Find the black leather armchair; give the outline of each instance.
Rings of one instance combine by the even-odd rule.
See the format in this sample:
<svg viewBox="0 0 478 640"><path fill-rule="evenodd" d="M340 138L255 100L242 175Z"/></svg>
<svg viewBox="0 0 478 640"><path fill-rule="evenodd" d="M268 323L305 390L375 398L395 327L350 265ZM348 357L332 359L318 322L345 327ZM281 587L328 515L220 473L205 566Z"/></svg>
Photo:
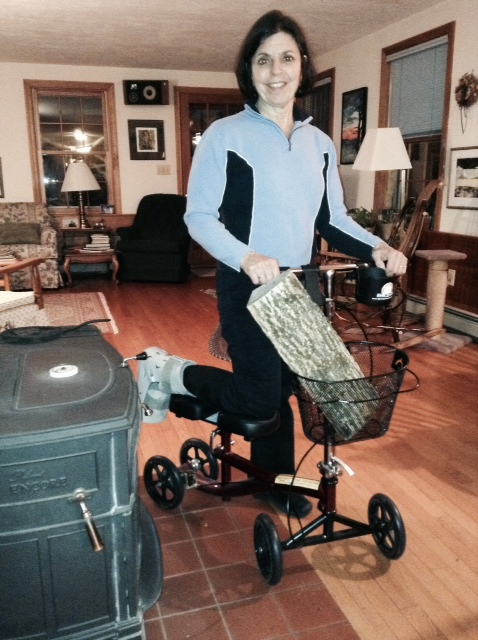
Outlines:
<svg viewBox="0 0 478 640"><path fill-rule="evenodd" d="M186 208L186 196L172 194L151 194L143 197L139 203L133 226L117 228L119 239L116 246L120 266L117 279L124 281L185 282L190 271L188 256L190 237L183 219Z"/></svg>

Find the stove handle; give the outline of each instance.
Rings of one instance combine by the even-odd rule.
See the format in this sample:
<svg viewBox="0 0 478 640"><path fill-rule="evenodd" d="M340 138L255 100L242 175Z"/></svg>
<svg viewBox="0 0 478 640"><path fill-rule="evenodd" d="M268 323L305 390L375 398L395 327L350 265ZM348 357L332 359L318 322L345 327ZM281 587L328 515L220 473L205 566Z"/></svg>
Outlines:
<svg viewBox="0 0 478 640"><path fill-rule="evenodd" d="M99 552L104 550L104 544L93 519L91 511L87 508L86 501L88 497L84 490L77 490L72 498L79 503L82 513L89 538L94 552Z"/></svg>

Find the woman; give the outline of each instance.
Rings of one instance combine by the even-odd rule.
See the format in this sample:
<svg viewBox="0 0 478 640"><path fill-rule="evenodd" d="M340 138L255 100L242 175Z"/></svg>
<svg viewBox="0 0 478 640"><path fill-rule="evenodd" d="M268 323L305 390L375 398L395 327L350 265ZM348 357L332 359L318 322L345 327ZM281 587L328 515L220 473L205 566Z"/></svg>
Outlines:
<svg viewBox="0 0 478 640"><path fill-rule="evenodd" d="M291 373L245 307L253 289L279 275L281 266L294 267L310 263L314 254L316 230L338 250L386 269L388 275L405 274L407 258L358 225L346 214L333 143L324 133L310 124L311 118L300 112L295 103L296 96L309 92L315 74L302 30L294 20L278 11L271 11L260 18L252 27L244 41L237 60L236 76L246 103L244 112L214 122L204 134L195 154L189 182L186 220L191 236L218 260L217 291L222 334L228 345L233 373L180 360L155 347L154 358L159 364L149 379L156 382L157 408L162 404L165 416L170 393L188 393L199 398L213 409L267 419L279 410L281 427L272 435L254 440L251 445L251 459L264 468L281 473L293 473L295 468L293 415L289 402L291 392ZM303 495L274 492L263 496L283 511L302 517L310 513L311 505Z"/></svg>

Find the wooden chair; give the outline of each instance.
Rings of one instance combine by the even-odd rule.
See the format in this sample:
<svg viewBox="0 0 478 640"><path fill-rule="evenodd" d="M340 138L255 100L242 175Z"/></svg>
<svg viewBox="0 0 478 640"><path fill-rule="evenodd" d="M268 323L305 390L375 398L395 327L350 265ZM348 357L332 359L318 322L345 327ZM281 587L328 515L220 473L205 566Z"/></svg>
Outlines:
<svg viewBox="0 0 478 640"><path fill-rule="evenodd" d="M43 294L38 266L44 262L44 258L30 258L3 263L0 257L0 286L8 292L12 291L11 282L11 275L21 270L30 269L30 280L35 298L35 302L41 310L44 307Z"/></svg>
<svg viewBox="0 0 478 640"><path fill-rule="evenodd" d="M424 187L417 199L407 227L403 234L403 230L409 210L408 204L404 207L395 223L387 242L393 247L401 251L407 257L409 264L418 244L423 227L425 218L432 196L443 183L439 180L432 180ZM386 308L379 311L382 317L381 328L391 330L395 340L398 340L405 310L406 294L406 276L394 279L394 294L391 301ZM354 259L349 256L335 251L322 242L318 255L319 264L339 264L349 262ZM376 315L376 310L372 315Z"/></svg>
<svg viewBox="0 0 478 640"><path fill-rule="evenodd" d="M418 244L424 221L432 197L439 187L443 185L442 181L438 180L431 180L423 189L418 197L408 226L402 239L401 232L407 213L407 207L403 208L401 213L394 225L387 243L403 252L409 261L413 255Z"/></svg>
<svg viewBox="0 0 478 640"><path fill-rule="evenodd" d="M406 256L409 265L414 254L420 238L428 208L432 197L437 190L443 183L439 180L432 180L425 186L418 197L408 225L403 236L402 231L407 213L404 207L391 232L388 242L392 247L396 248ZM392 331L397 341L399 337L398 332L403 321L405 310L407 286L407 273L404 277L395 278L394 295L383 316L384 324L393 327Z"/></svg>

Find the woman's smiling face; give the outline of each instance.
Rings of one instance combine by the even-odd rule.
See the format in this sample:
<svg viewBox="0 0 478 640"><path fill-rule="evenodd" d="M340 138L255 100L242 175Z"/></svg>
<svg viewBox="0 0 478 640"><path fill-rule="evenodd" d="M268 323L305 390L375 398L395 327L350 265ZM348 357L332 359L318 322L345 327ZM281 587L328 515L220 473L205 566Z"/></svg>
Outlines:
<svg viewBox="0 0 478 640"><path fill-rule="evenodd" d="M259 111L270 109L282 109L293 104L297 90L301 81L301 55L295 39L290 35L284 32L278 32L262 42L252 58L252 80L259 97L257 104Z"/></svg>

